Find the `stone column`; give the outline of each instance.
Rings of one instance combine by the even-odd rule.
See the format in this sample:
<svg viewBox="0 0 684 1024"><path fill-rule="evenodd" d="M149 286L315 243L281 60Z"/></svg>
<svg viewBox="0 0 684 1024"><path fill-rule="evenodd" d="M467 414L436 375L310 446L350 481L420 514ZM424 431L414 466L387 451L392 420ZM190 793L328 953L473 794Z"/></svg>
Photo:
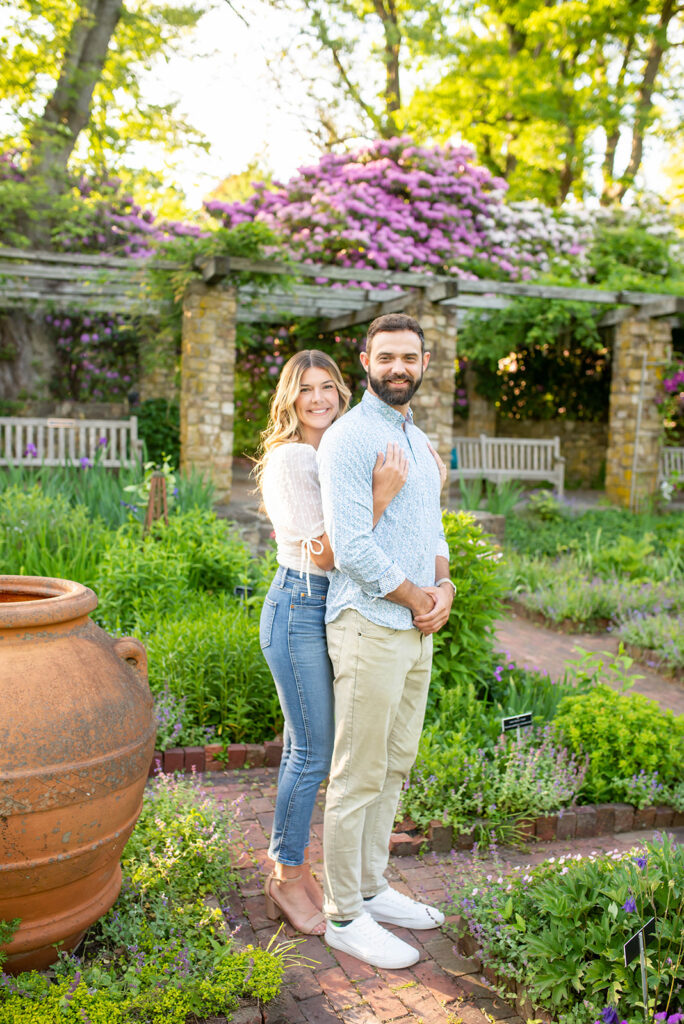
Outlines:
<svg viewBox="0 0 684 1024"><path fill-rule="evenodd" d="M178 381L179 357L177 351L177 334L170 325L148 324L141 340L139 359L139 398L141 402L149 399L162 398L172 401L178 398Z"/></svg>
<svg viewBox="0 0 684 1024"><path fill-rule="evenodd" d="M668 319L639 319L636 315L616 324L613 347L609 431L606 471L606 496L613 503L638 510L647 498L655 494L663 424L655 406L665 366L672 358L672 336Z"/></svg>
<svg viewBox="0 0 684 1024"><path fill-rule="evenodd" d="M183 303L180 415L181 419L181 469L193 468L211 476L216 488L216 504L227 504L231 491L234 406L234 377L236 322L236 289L224 284L209 286L194 280L186 290Z"/></svg>
<svg viewBox="0 0 684 1024"><path fill-rule="evenodd" d="M426 349L431 355L429 366L420 389L411 401L416 424L429 436L446 465L450 465L453 429L453 407L455 387L455 368L457 337L457 309L430 302L421 290L417 294L406 306L405 312L419 321L424 332Z"/></svg>
<svg viewBox="0 0 684 1024"><path fill-rule="evenodd" d="M496 436L496 409L495 404L477 394L477 374L471 366L467 366L465 376L468 404L468 416L466 428L466 437L478 437L482 434L492 437Z"/></svg>

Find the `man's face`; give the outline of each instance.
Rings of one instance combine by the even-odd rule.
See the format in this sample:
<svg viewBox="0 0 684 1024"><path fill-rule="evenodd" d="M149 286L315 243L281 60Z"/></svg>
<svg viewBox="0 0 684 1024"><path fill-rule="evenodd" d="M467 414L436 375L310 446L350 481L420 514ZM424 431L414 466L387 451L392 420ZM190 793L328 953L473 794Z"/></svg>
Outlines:
<svg viewBox="0 0 684 1024"><path fill-rule="evenodd" d="M368 375L369 386L376 396L389 405L399 407L407 406L420 385L430 357L429 353L422 354L420 338L412 330L378 332L372 339L370 355L364 352L360 356L362 364Z"/></svg>

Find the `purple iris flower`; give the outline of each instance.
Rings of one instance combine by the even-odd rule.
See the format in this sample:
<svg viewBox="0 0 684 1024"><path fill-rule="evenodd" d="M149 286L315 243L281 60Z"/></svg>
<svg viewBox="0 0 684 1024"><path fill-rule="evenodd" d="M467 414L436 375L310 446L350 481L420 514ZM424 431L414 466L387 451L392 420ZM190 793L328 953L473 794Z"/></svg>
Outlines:
<svg viewBox="0 0 684 1024"><path fill-rule="evenodd" d="M604 1024L619 1024L619 1017L615 1008L608 1006L601 1013Z"/></svg>
<svg viewBox="0 0 684 1024"><path fill-rule="evenodd" d="M629 913L633 913L636 912L636 903L634 897L629 897L623 905L622 909Z"/></svg>
<svg viewBox="0 0 684 1024"><path fill-rule="evenodd" d="M82 456L79 461L81 468L85 469L91 466L91 460L86 456Z"/></svg>

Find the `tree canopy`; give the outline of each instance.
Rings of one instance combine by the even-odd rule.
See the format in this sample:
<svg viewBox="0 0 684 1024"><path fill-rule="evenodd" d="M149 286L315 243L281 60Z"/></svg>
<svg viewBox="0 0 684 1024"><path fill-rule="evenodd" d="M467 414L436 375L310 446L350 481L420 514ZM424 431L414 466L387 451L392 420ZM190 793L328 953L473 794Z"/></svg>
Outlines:
<svg viewBox="0 0 684 1024"><path fill-rule="evenodd" d="M682 138L682 66L680 57L684 4L673 0L304 0L304 13L317 58L327 64L336 81L339 96L356 111L358 133L389 137L402 130L425 142L462 140L475 148L479 162L509 183L511 198L534 198L558 206L571 194L581 198L595 192L604 203L622 200L637 179L649 139L656 134L673 142ZM325 113L328 143L337 141L332 115ZM374 95L366 83L380 83ZM296 0L272 0L282 5Z"/></svg>
<svg viewBox="0 0 684 1024"><path fill-rule="evenodd" d="M154 3L149 0L74 0L14 0L6 17L0 45L0 92L7 117L2 149L20 151L23 170L53 194L64 192L66 170L80 169L104 178L114 169L125 167L132 143L157 142L168 152L190 143L203 144L199 134L175 114L174 103L159 105L146 101L141 84L143 73L159 60L168 59L203 14L203 5L188 3Z"/></svg>

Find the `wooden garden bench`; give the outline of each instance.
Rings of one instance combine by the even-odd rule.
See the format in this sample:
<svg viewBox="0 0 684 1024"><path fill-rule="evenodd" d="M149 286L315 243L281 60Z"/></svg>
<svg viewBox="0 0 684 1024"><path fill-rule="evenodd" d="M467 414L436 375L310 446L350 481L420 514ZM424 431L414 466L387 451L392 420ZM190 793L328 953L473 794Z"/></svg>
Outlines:
<svg viewBox="0 0 684 1024"><path fill-rule="evenodd" d="M658 484L669 479L672 475L676 473L681 481L684 481L684 447L673 447L664 446L661 450L659 459L658 478Z"/></svg>
<svg viewBox="0 0 684 1024"><path fill-rule="evenodd" d="M559 497L563 498L565 461L560 451L560 438L538 439L503 437L492 437L482 434L478 438L460 437L453 440L451 480L482 478L497 483L506 480L526 480L550 482L555 485Z"/></svg>
<svg viewBox="0 0 684 1024"><path fill-rule="evenodd" d="M142 464L143 450L137 432L137 417L133 416L126 420L98 420L49 417L0 417L0 466L51 466L80 465L84 459L107 468L130 468Z"/></svg>

